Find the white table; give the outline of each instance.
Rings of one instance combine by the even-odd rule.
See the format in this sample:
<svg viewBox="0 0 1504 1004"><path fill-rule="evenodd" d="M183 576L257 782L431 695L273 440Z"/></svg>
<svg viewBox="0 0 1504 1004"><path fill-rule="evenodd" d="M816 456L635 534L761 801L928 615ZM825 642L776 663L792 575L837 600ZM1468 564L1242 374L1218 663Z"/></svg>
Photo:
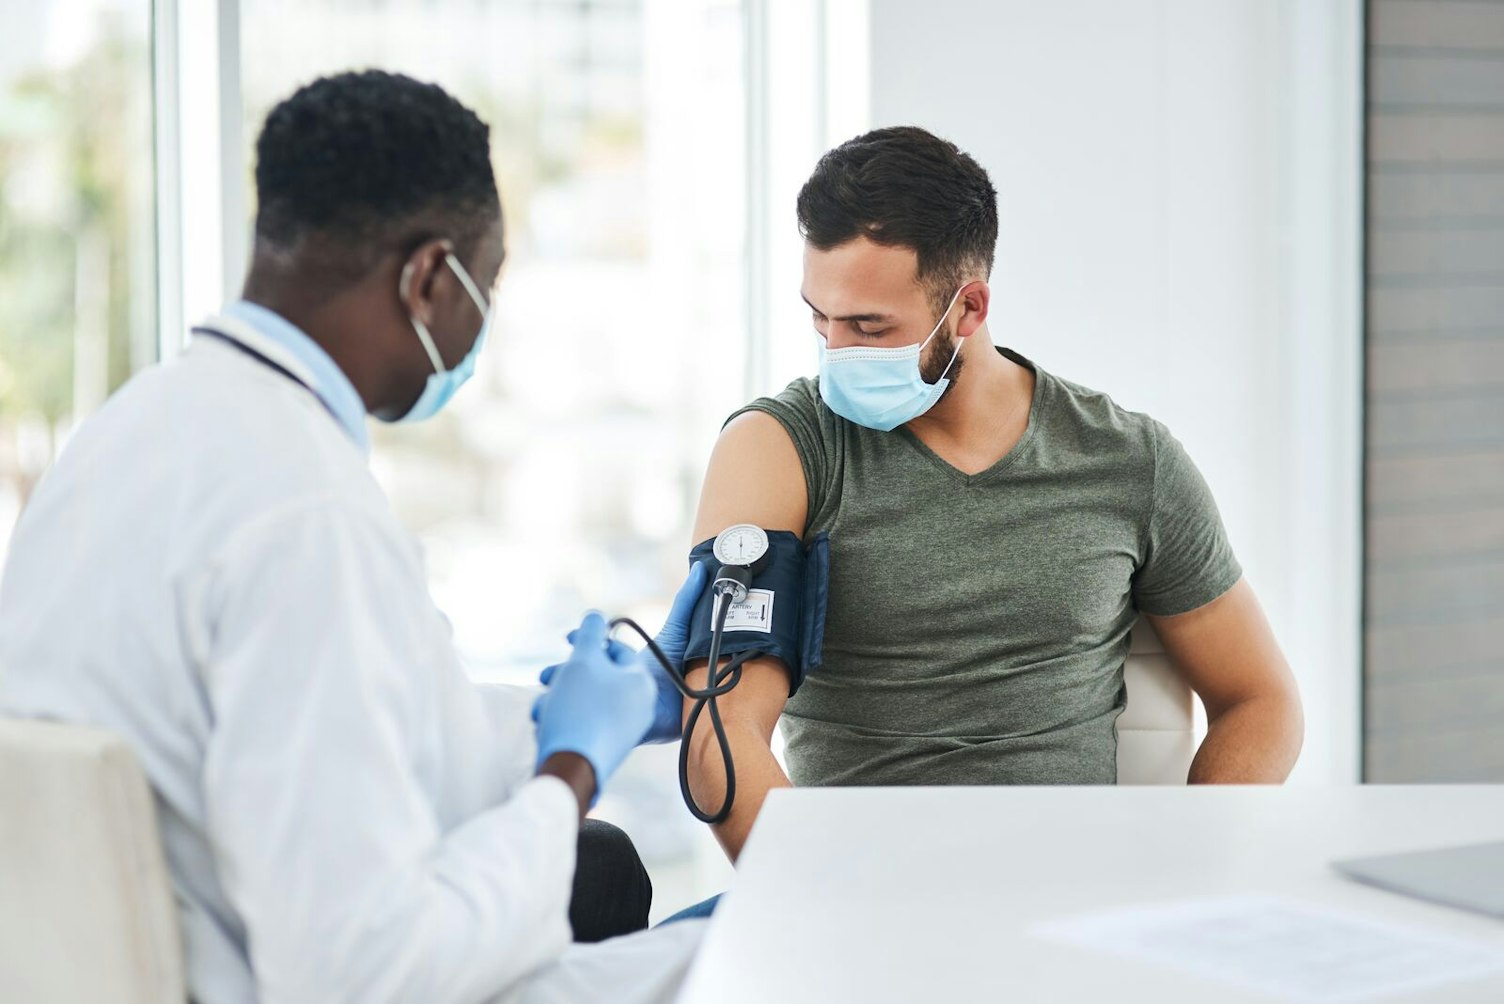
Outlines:
<svg viewBox="0 0 1504 1004"><path fill-rule="evenodd" d="M1334 859L1504 839L1504 786L1351 787L1343 788L953 788L779 790L769 798L740 861L737 878L718 910L681 1001L723 1004L861 1001L1266 1001L1217 981L1044 938L1030 930L1039 922L1111 907L1227 895L1273 894L1431 930L1460 934L1504 949L1504 921L1432 905L1351 882L1329 868ZM1503 976L1385 1000L1504 1001Z"/></svg>

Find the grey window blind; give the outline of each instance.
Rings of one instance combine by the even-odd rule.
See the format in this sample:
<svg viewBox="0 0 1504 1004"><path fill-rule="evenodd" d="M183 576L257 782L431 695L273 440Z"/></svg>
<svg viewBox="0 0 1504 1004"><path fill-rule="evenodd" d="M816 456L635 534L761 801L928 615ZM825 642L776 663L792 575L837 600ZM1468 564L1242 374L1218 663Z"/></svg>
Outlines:
<svg viewBox="0 0 1504 1004"><path fill-rule="evenodd" d="M1374 0L1368 4L1366 303L1367 375L1365 676L1365 779L1376 782L1504 781L1504 3L1499 0Z"/></svg>

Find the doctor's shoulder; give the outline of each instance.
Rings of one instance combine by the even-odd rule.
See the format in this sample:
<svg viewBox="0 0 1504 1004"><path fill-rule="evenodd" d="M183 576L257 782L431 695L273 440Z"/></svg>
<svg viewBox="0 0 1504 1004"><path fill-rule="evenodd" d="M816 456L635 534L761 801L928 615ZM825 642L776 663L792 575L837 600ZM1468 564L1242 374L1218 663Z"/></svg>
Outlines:
<svg viewBox="0 0 1504 1004"><path fill-rule="evenodd" d="M89 452L109 452L116 470L131 468L176 482L202 503L234 501L234 507L252 510L294 497L333 494L377 504L383 497L370 471L368 459L314 396L286 381L240 363L237 357L192 343L182 355L144 370L125 384L79 431L79 445Z"/></svg>

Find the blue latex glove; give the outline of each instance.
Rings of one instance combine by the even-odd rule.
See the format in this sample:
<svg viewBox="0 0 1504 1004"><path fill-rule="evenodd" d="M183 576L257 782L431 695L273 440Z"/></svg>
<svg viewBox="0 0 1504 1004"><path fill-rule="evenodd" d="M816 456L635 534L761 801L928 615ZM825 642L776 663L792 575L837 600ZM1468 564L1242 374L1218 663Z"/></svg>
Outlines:
<svg viewBox="0 0 1504 1004"><path fill-rule="evenodd" d="M708 569L704 563L696 563L676 595L667 618L655 640L675 668L682 670L685 650L688 644L692 617L708 577ZM651 652L646 650L641 653L641 659L657 685L658 694L653 725L645 738L644 742L663 743L678 740L682 733L684 699L671 678Z"/></svg>
<svg viewBox="0 0 1504 1004"><path fill-rule="evenodd" d="M608 641L608 652L614 660L638 659L656 683L658 694L652 726L642 740L646 743L666 743L678 740L682 735L683 698L672 679L649 649L638 652L615 638ZM692 617L710 572L704 563L697 563L692 568L675 597L666 621L654 640L675 667L681 669L688 642ZM557 667L544 669L540 681L548 685ZM578 632L570 632L567 641L575 643Z"/></svg>
<svg viewBox="0 0 1504 1004"><path fill-rule="evenodd" d="M656 690L654 681L632 651L614 656L607 645L607 625L600 613L590 612L573 635L573 652L567 661L547 671L549 688L533 705L533 717L537 725L539 766L551 755L562 752L575 752L589 761L595 773L597 794L654 722Z"/></svg>

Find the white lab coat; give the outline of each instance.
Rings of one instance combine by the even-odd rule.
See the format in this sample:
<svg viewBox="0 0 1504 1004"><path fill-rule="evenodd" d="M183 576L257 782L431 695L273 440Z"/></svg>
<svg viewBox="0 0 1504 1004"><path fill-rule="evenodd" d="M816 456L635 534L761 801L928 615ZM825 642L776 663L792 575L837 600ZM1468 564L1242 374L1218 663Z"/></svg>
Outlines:
<svg viewBox="0 0 1504 1004"><path fill-rule="evenodd" d="M199 1002L306 1001L656 1000L674 993L704 924L677 925L599 946L573 946L567 918L577 831L577 803L561 780L532 777L536 750L527 688L478 688L461 671L446 622L427 593L420 551L397 521L358 447L310 390L224 342L199 336L180 359L138 375L77 432L19 520L0 592L0 706L10 712L102 725L131 740L153 785L183 923L190 994ZM318 389L306 366L246 325L222 319L218 325Z"/></svg>

